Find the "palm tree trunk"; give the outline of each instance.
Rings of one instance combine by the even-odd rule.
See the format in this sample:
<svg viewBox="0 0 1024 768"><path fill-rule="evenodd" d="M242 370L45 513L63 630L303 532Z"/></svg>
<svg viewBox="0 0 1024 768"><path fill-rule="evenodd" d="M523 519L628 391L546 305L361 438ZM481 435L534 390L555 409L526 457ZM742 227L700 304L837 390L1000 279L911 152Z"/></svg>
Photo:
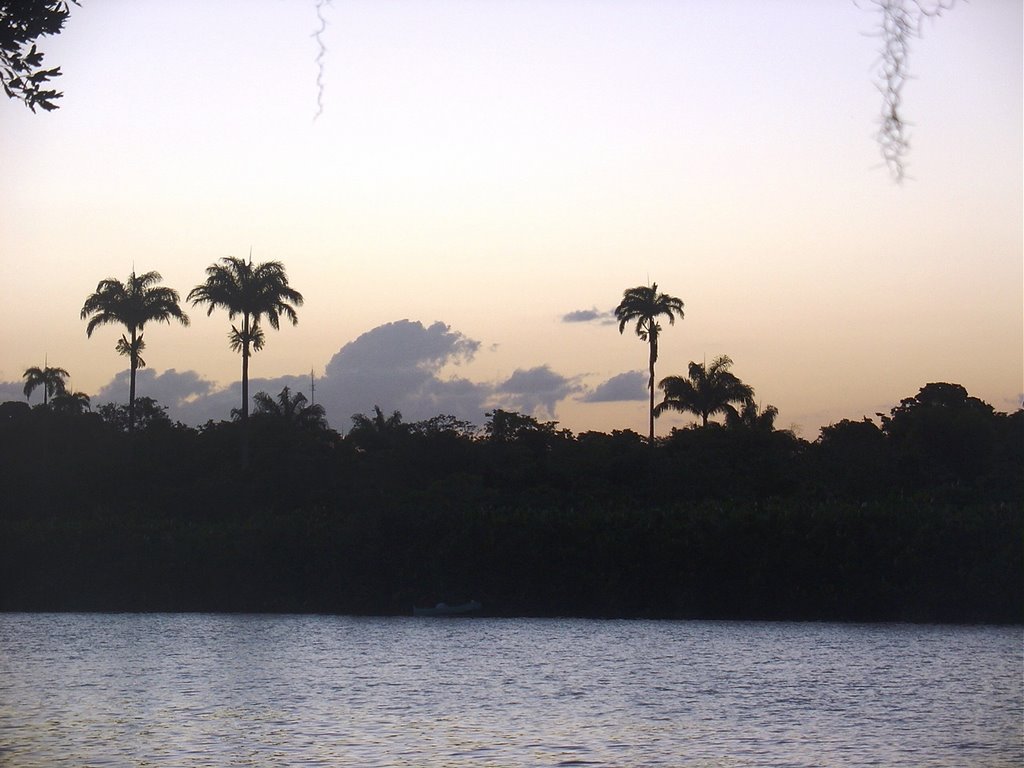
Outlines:
<svg viewBox="0 0 1024 768"><path fill-rule="evenodd" d="M655 366L656 350L654 337L652 335L650 349L649 372L649 386L648 384L650 398L649 405L649 444L653 449L655 442L655 419L654 412Z"/></svg>
<svg viewBox="0 0 1024 768"><path fill-rule="evenodd" d="M130 385L129 408L129 434L133 433L135 420L136 379L136 372L138 365L138 353L136 339L136 331L133 326L130 330L131 336L130 359Z"/></svg>
<svg viewBox="0 0 1024 768"><path fill-rule="evenodd" d="M241 412L242 416L241 455L241 463L243 470L248 468L249 460L249 425L248 421L249 409L248 370L250 347L249 333L250 325L249 317L247 313L243 317L242 378L242 403Z"/></svg>
<svg viewBox="0 0 1024 768"><path fill-rule="evenodd" d="M249 342L247 337L243 342L242 359L242 392L241 413L243 423L247 422L249 413L248 378L249 348Z"/></svg>

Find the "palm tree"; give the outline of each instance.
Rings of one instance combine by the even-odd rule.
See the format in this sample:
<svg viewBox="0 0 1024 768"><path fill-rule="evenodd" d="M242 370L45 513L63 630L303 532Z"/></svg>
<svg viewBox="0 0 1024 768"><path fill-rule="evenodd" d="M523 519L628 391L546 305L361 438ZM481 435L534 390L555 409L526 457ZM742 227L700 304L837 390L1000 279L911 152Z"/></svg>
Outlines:
<svg viewBox="0 0 1024 768"><path fill-rule="evenodd" d="M668 316L670 324L674 324L675 317L684 318L683 303L680 299L657 291L657 283L648 286L640 286L626 290L620 303L614 311L619 323L620 335L628 323L636 322L635 331L639 338L649 343L649 381L648 386L650 394L649 423L649 443L653 447L655 432L654 424L655 414L654 394L655 388L655 366L658 356L658 339L662 328L656 319L662 315Z"/></svg>
<svg viewBox="0 0 1024 768"><path fill-rule="evenodd" d="M254 417L263 416L276 420L290 427L295 427L301 429L327 429L325 410L322 405L315 404L309 405L306 397L301 393L297 393L292 397L289 387L285 386L276 398L263 391L256 393L253 398L255 406Z"/></svg>
<svg viewBox="0 0 1024 768"><path fill-rule="evenodd" d="M98 282L96 291L87 298L81 311L81 319L89 318L86 336L91 337L93 331L103 324L120 324L126 327L128 335L122 334L115 347L119 354L130 358L129 431L134 431L136 379L136 370L146 365L140 354L145 347L142 333L147 322L164 322L169 324L173 318L185 326L189 326L189 318L180 308L178 291L157 284L163 279L157 271L151 271L138 276L133 269L126 284L111 277Z"/></svg>
<svg viewBox="0 0 1024 768"><path fill-rule="evenodd" d="M355 414L351 416L352 426L346 438L356 446L363 449L378 449L392 447L410 433L410 425L403 422L401 412L395 409L389 417L385 417L383 412L377 404L373 408L374 413L372 417L364 414Z"/></svg>
<svg viewBox="0 0 1024 768"><path fill-rule="evenodd" d="M22 374L25 381L23 392L28 400L35 389L39 387L43 387L44 405L48 404L49 397L63 394L67 391L64 379L70 375L64 368L50 367L44 363L44 368L30 367Z"/></svg>
<svg viewBox="0 0 1024 768"><path fill-rule="evenodd" d="M664 399L656 408L656 415L672 410L701 416L703 428L707 426L709 417L718 414L736 414L733 403L741 404L753 398L754 390L729 371L733 360L724 355L713 360L711 364L690 362L687 378L676 376L665 377L658 386L664 391Z"/></svg>
<svg viewBox="0 0 1024 768"><path fill-rule="evenodd" d="M726 413L726 427L730 429L747 429L766 432L773 432L775 421L778 415L778 409L772 405L768 405L761 409L752 398L743 402L742 407L738 412L734 410Z"/></svg>
<svg viewBox="0 0 1024 768"><path fill-rule="evenodd" d="M243 423L247 423L249 414L248 373L249 358L251 354L262 349L266 341L260 322L265 316L272 329L279 329L281 315L285 316L294 325L298 323L294 307L303 305L303 296L289 286L284 267L280 262L274 261L253 265L250 257L249 261L234 257L225 257L206 269L207 280L190 291L187 298L193 305L208 304L208 317L217 306L226 309L230 320L241 315L241 328L232 325L229 340L232 350L242 352L242 385L241 418Z"/></svg>

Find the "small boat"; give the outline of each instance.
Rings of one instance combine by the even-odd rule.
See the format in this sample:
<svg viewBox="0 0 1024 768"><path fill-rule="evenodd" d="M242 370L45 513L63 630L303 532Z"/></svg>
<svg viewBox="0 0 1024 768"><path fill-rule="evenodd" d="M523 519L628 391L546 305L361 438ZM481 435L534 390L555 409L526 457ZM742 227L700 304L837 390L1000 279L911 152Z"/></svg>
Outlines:
<svg viewBox="0 0 1024 768"><path fill-rule="evenodd" d="M433 607L420 608L414 607L413 612L414 616L453 616L470 614L479 611L482 606L478 601L472 600L467 602L454 605L450 605L444 602L439 602Z"/></svg>

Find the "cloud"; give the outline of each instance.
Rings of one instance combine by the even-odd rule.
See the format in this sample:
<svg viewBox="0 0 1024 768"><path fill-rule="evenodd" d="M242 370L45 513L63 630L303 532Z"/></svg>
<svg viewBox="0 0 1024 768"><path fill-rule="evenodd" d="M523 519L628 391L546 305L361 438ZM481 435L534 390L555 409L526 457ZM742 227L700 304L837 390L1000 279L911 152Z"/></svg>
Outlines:
<svg viewBox="0 0 1024 768"><path fill-rule="evenodd" d="M471 361L480 346L480 342L469 338L438 321L425 328L421 322L404 319L379 326L363 334L353 341L348 343L332 358L327 367L327 377L331 376L343 370L370 370L375 371L397 368L407 371L413 370L436 371L449 362L456 363Z"/></svg>
<svg viewBox="0 0 1024 768"><path fill-rule="evenodd" d="M155 370L147 368L136 371L136 397L152 397L168 407L178 407L196 399L208 395L216 389L215 384L194 371L184 371L179 373L176 369L171 369L159 374ZM119 402L126 399L130 384L130 373L127 369L120 372L107 384L102 387L93 399L98 403Z"/></svg>
<svg viewBox="0 0 1024 768"><path fill-rule="evenodd" d="M214 383L193 370L179 371L173 368L158 374L154 369L146 368L136 372L136 396L153 398L166 408L170 419L193 425L230 418L231 408L238 407L240 396L237 388L220 388ZM118 373L91 398L93 407L107 403L127 403L131 375L127 369Z"/></svg>
<svg viewBox="0 0 1024 768"><path fill-rule="evenodd" d="M647 387L648 376L641 371L630 371L612 377L578 399L582 402L590 403L607 402L642 401L649 399L649 391Z"/></svg>
<svg viewBox="0 0 1024 768"><path fill-rule="evenodd" d="M552 417L557 403L583 388L573 379L567 378L551 370L549 366L543 365L526 370L518 369L507 379L495 387L495 402L499 407L521 411L530 415Z"/></svg>
<svg viewBox="0 0 1024 768"><path fill-rule="evenodd" d="M406 422L425 419L444 413L476 423L482 423L485 403L492 389L487 385L472 382L462 377L441 375L446 366L470 362L481 344L439 321L426 328L422 323L405 319L376 327L343 346L327 365L325 375L317 384L317 401L327 409L329 419L335 428L347 428L350 415L370 412L375 404L387 411L400 410Z"/></svg>
<svg viewBox="0 0 1024 768"><path fill-rule="evenodd" d="M23 393L24 382L10 382L4 381L0 383L0 402L9 401L24 400L24 391ZM41 402L41 390L37 390L34 394L34 401Z"/></svg>
<svg viewBox="0 0 1024 768"><path fill-rule="evenodd" d="M562 322L567 323L578 323L597 322L601 324L613 324L615 321L614 311L600 311L596 307L586 310L576 310L563 315Z"/></svg>

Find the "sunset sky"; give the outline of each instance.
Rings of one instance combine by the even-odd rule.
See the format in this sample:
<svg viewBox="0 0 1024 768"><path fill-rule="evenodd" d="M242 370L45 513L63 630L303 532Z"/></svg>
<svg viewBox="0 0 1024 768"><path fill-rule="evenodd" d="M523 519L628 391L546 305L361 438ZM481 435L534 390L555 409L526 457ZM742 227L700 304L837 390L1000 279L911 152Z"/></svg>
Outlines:
<svg viewBox="0 0 1024 768"><path fill-rule="evenodd" d="M685 373L688 362L729 354L736 373L780 412L777 424L813 441L822 425L886 411L930 381L957 382L1002 412L1020 408L1024 379L1024 252L1022 230L1022 4L1017 0L958 2L913 42L903 105L912 140L905 183L891 181L874 138L880 114L878 12L869 0L337 0L325 4L320 72L315 0L81 0L60 36L40 40L46 65L62 67L60 110L34 114L13 99L0 100L0 400L23 399L21 374L46 360L71 372L71 386L100 402L127 400L127 361L113 349L121 331L110 325L87 337L78 312L100 279L156 269L183 298L215 260L230 255L282 261L305 301L296 327L284 326L250 362L251 391L308 390L311 369L332 427L347 430L352 413L400 409L408 422L446 412L480 423L490 407L523 410L574 430L646 429L646 346L607 321L625 288L652 283L685 302L686 317L663 333L657 377ZM240 358L227 347L227 314L189 308L192 327L149 325L139 389L189 424L227 417L239 398ZM659 419L659 434L694 420L681 416Z"/></svg>

